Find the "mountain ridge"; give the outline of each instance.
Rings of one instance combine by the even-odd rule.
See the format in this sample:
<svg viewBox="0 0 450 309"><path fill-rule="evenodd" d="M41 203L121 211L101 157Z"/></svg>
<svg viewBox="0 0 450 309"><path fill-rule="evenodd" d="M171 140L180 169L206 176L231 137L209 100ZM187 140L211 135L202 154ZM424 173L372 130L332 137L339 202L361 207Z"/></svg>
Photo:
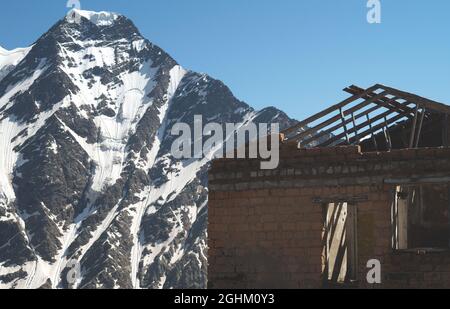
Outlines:
<svg viewBox="0 0 450 309"><path fill-rule="evenodd" d="M173 157L169 150L174 138L169 129L179 121L193 126L194 116L199 114L210 121L222 123L279 122L284 128L297 122L273 107L258 111L236 98L224 83L209 76L184 69L166 52L143 37L132 21L121 15L114 15L113 23L104 11L101 18L85 11L74 11L81 15L80 22L70 22L67 17L59 21L37 40L26 54L0 81L0 232L0 288L205 288L207 267L207 171L211 157L195 160L180 160Z"/></svg>

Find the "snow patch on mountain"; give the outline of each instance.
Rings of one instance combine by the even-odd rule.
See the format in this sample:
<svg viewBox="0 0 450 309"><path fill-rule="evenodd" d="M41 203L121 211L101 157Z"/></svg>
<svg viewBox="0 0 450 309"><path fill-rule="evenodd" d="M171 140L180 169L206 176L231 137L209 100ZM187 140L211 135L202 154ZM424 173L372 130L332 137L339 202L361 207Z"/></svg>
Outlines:
<svg viewBox="0 0 450 309"><path fill-rule="evenodd" d="M25 56L7 60L15 65L0 85L0 241L0 287L21 288L177 288L205 288L207 264L207 170L214 155L223 145L218 145L202 159L179 160L173 157L170 149L175 137L170 134L171 128L178 121L193 125L194 115L203 115L206 120L222 123L240 123L244 126L258 118L274 121L285 114L264 111L258 112L236 98L223 83L204 74L187 71L161 49L142 37L131 21L114 13L81 11L75 10L82 18L80 24L62 20L41 37ZM74 259L82 266L74 284L66 279ZM0 49L5 56L11 52Z"/></svg>
<svg viewBox="0 0 450 309"><path fill-rule="evenodd" d="M18 48L11 50L7 50L5 49L0 46L0 80L2 80L8 73L12 71L15 66L20 63L24 57L28 54L32 47L24 48Z"/></svg>
<svg viewBox="0 0 450 309"><path fill-rule="evenodd" d="M0 123L0 177L0 194L3 194L9 202L15 200L15 195L12 183L13 172L19 156L14 147L24 142L23 138L17 138L18 134L25 129L32 133L36 132L38 130L43 126L50 115L44 112L41 118L31 125L20 123L12 117L5 118ZM26 90L41 76L45 70L45 66L44 62L42 62L35 71L32 76L22 82L15 85L8 89L4 96L0 97L0 109L9 104L10 98L17 94Z"/></svg>
<svg viewBox="0 0 450 309"><path fill-rule="evenodd" d="M142 219L150 204L154 202L151 197L153 188L147 188L148 192L145 198L141 199L145 202L138 203L135 207L137 208L136 213L133 219L131 230L133 237L133 245L131 253L132 268L131 275L133 286L133 288L140 288L140 285L138 277L139 264L142 256L143 248L139 231L142 223ZM147 157L147 164L145 167L147 171L151 167L155 164L156 158L161 145L161 137L166 128L164 119L166 118L167 112L173 97L187 71L178 65L170 70L170 80L167 92L167 101L160 110L159 118L160 118L161 125L156 135L152 150Z"/></svg>
<svg viewBox="0 0 450 309"><path fill-rule="evenodd" d="M113 25L116 20L118 19L119 15L115 13L102 11L98 12L82 10L74 9L68 14L74 13L87 19L97 26L109 26Z"/></svg>

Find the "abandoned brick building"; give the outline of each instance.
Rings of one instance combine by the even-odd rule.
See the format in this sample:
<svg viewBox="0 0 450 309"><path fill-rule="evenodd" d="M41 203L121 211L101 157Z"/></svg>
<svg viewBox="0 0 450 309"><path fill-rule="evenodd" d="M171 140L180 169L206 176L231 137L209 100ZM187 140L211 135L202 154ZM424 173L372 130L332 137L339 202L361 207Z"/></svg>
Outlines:
<svg viewBox="0 0 450 309"><path fill-rule="evenodd" d="M418 96L381 85L376 85L365 90L354 86L344 89L353 96L283 132L280 150L280 166L274 170L261 170L259 160L218 159L213 162L209 176L210 185L209 208L209 288L326 288L333 287L428 288L437 287L450 288L450 215L449 192L450 174L449 121L450 107ZM368 271L367 262L374 259L381 262L381 283L373 284L366 279Z"/></svg>

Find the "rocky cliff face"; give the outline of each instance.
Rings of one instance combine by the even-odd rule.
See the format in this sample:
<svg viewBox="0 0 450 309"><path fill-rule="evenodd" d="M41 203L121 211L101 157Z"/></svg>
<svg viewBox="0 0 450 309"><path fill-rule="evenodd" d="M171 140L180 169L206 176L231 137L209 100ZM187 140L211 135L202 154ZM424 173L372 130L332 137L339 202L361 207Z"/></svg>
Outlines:
<svg viewBox="0 0 450 309"><path fill-rule="evenodd" d="M57 23L30 48L13 54L3 50L0 69L0 288L205 288L207 267L207 212L208 195L207 172L211 158L180 160L173 158L170 149L175 137L169 134L174 123L183 122L193 125L194 115L202 115L204 119L220 123L279 122L284 128L296 123L283 113L272 107L258 112L237 99L223 83L206 75L185 70L165 52L144 38L128 18L115 14L74 11L80 19L77 23L66 17Z"/></svg>

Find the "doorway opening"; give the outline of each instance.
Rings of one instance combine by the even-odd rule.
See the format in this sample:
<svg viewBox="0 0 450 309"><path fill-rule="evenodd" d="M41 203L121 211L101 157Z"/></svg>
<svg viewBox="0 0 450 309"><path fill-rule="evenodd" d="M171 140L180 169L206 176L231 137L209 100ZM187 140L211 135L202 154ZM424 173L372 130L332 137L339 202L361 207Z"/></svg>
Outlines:
<svg viewBox="0 0 450 309"><path fill-rule="evenodd" d="M342 287L356 282L357 278L357 205L344 202L338 203L331 203L324 205L324 229L323 240L324 248L323 273L325 285L331 287Z"/></svg>

